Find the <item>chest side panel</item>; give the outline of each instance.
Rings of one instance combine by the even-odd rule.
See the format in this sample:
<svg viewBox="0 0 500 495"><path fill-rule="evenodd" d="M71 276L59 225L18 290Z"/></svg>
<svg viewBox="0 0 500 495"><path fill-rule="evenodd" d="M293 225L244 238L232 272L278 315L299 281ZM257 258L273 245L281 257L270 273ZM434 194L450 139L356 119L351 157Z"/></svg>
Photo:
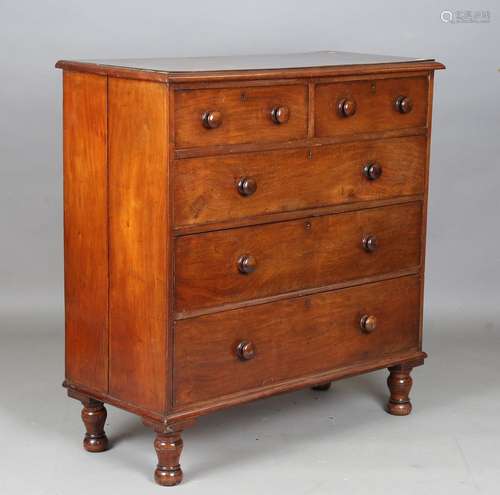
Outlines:
<svg viewBox="0 0 500 495"><path fill-rule="evenodd" d="M105 393L108 385L108 252L107 225L107 118L106 114L107 98L107 77L73 72L64 72L64 211L65 283L66 344L66 379L69 384L80 385Z"/></svg>
<svg viewBox="0 0 500 495"><path fill-rule="evenodd" d="M169 278L167 274L169 246L168 183L168 88L164 83L109 78L109 183L110 287L110 394L119 399L156 412L164 411L166 394L166 351Z"/></svg>

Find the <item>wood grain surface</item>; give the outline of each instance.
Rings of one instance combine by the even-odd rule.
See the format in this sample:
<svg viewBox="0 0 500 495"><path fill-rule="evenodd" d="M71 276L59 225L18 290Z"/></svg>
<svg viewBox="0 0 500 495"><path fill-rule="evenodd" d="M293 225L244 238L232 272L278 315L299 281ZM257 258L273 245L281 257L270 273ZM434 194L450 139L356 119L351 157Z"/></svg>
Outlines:
<svg viewBox="0 0 500 495"><path fill-rule="evenodd" d="M176 238L175 273L176 312L180 314L192 310L252 299L310 287L318 287L349 280L411 268L417 269L420 263L421 201L410 203L313 218L192 235ZM238 258L243 255L252 255L256 261L256 270L250 274L241 274L238 269ZM363 248L362 239L369 234L377 236L379 247L375 252L367 253Z"/></svg>
<svg viewBox="0 0 500 495"><path fill-rule="evenodd" d="M319 84L316 88L315 103L315 132L318 137L361 133L422 126L426 126L428 81L426 76L416 78L400 78L377 80L368 80ZM337 103L344 98L349 98L356 102L356 113L350 117L341 117L337 110ZM410 113L403 114L398 112L395 107L395 100L399 95L410 96L413 101L413 108Z"/></svg>
<svg viewBox="0 0 500 495"><path fill-rule="evenodd" d="M65 274L66 360L66 380L74 384L84 385L103 392L108 391L108 280L107 189L107 78L101 75L70 73L64 73L64 228Z"/></svg>
<svg viewBox="0 0 500 495"><path fill-rule="evenodd" d="M119 399L138 404L155 412L164 411L167 391L166 349L168 320L168 296L171 279L168 272L170 249L169 241L168 188L168 144L166 138L168 115L167 87L160 83L119 79L109 79L109 123L110 155L109 159L110 211L110 393Z"/></svg>
<svg viewBox="0 0 500 495"><path fill-rule="evenodd" d="M419 300L419 277L410 276L372 284L225 312L177 322L175 328L175 407L184 407L193 403L272 384L279 381L373 359L381 359L389 355L418 350ZM251 342L255 350L255 358L245 361L237 357L236 348L241 341ZM374 315L377 319L377 328L371 333L362 332L359 321L363 315Z"/></svg>
<svg viewBox="0 0 500 495"><path fill-rule="evenodd" d="M234 144L288 141L307 137L307 114L308 90L305 84L256 87L224 88L191 90L179 90L175 92L175 143L178 148L227 144ZM221 113L222 124L214 130L203 127L202 120L203 113L216 110ZM273 108L286 106L289 111L288 122L281 124L274 123L271 115Z"/></svg>
<svg viewBox="0 0 500 495"><path fill-rule="evenodd" d="M426 138L422 136L348 143L331 146L196 158L174 161L175 226L180 227L241 219L261 215L363 201L377 200L423 194L426 153ZM252 178L256 183L256 192L245 198L238 190L238 181L244 178ZM369 180L363 174L363 166L376 161L382 168L382 174L377 180Z"/></svg>

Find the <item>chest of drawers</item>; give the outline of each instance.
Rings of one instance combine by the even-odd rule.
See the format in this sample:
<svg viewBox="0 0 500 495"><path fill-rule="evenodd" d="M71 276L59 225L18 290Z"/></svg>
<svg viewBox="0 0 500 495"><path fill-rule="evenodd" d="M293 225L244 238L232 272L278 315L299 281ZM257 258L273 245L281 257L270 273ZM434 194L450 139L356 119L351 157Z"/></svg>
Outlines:
<svg viewBox="0 0 500 495"><path fill-rule="evenodd" d="M64 71L64 212L66 335L66 380L67 394L83 402L84 447L93 453L107 449L105 402L139 415L157 433L154 445L159 459L154 479L164 486L181 482L182 431L203 414L305 386L327 391L330 381L388 367L389 414L410 414L411 368L422 364L422 311L429 151L434 70L444 67L435 61L329 52L277 56L191 59L156 59L57 63Z"/></svg>

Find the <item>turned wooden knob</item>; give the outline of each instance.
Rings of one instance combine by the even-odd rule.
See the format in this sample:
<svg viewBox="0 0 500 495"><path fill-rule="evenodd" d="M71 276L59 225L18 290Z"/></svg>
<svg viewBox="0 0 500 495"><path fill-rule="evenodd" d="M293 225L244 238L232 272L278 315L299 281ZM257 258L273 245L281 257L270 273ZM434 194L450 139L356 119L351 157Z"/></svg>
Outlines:
<svg viewBox="0 0 500 495"><path fill-rule="evenodd" d="M203 113L202 118L202 122L204 127L208 129L215 129L221 125L223 120L221 112L215 110L213 111L208 111Z"/></svg>
<svg viewBox="0 0 500 495"><path fill-rule="evenodd" d="M245 196L250 196L256 192L257 188L257 184L256 180L250 177L242 177L244 178L240 178L237 184L237 188L240 195Z"/></svg>
<svg viewBox="0 0 500 495"><path fill-rule="evenodd" d="M363 168L363 173L366 178L370 180L375 180L379 178L382 174L382 169L381 165L376 162L372 162L374 163L367 163Z"/></svg>
<svg viewBox="0 0 500 495"><path fill-rule="evenodd" d="M252 342L250 341L243 341L238 344L238 345L236 349L236 352L239 359L245 361L253 359L255 356L255 348Z"/></svg>
<svg viewBox="0 0 500 495"><path fill-rule="evenodd" d="M256 261L254 257L250 255L243 255L238 258L238 260L237 264L239 272L243 274L249 274L255 271L256 267Z"/></svg>
<svg viewBox="0 0 500 495"><path fill-rule="evenodd" d="M361 317L360 322L360 328L365 332L370 333L374 331L376 329L377 321L376 317L372 315L365 315Z"/></svg>
<svg viewBox="0 0 500 495"><path fill-rule="evenodd" d="M277 106L272 109L271 114L272 121L276 124L282 124L286 123L289 119L289 108L286 106Z"/></svg>
<svg viewBox="0 0 500 495"><path fill-rule="evenodd" d="M412 110L413 106L413 103L410 97L402 96L398 96L395 101L395 105L397 110L401 113L406 114L404 113L408 113Z"/></svg>
<svg viewBox="0 0 500 495"><path fill-rule="evenodd" d="M376 236L374 235L368 235L363 238L362 243L363 247L366 252L374 252L378 247L378 241Z"/></svg>
<svg viewBox="0 0 500 495"><path fill-rule="evenodd" d="M337 108L338 112L341 117L349 117L354 115L356 111L356 103L353 99L345 98L341 100L340 100Z"/></svg>

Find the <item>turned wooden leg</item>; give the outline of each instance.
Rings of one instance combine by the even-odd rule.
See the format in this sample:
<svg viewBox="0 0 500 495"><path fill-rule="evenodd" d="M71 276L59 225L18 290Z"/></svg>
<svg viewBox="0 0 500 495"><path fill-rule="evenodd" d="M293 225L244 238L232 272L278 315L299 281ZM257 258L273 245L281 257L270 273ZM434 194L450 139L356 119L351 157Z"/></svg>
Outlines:
<svg viewBox="0 0 500 495"><path fill-rule="evenodd" d="M154 445L158 458L158 463L154 474L155 480L159 485L166 486L173 486L182 482L183 474L180 464L180 458L183 447L183 441L181 437L181 432L169 434L157 432Z"/></svg>
<svg viewBox="0 0 500 495"><path fill-rule="evenodd" d="M319 391L328 391L331 387L331 382L328 382L324 383L318 384L312 387L312 390Z"/></svg>
<svg viewBox="0 0 500 495"><path fill-rule="evenodd" d="M155 481L160 485L165 486L174 486L182 482L183 476L183 472L180 465L180 458L183 448L183 441L181 435L184 429L194 423L194 419L188 420L173 424L156 422L146 418L142 418L145 425L152 428L156 433L156 437L154 441L154 447L158 458L158 462L154 474Z"/></svg>
<svg viewBox="0 0 500 495"><path fill-rule="evenodd" d="M108 439L104 431L104 427L107 416L107 412L102 402L91 399L82 400L83 407L81 415L83 421L86 429L86 433L83 442L84 449L90 452L101 452L107 450L108 446Z"/></svg>
<svg viewBox="0 0 500 495"><path fill-rule="evenodd" d="M410 375L412 367L401 365L396 366L388 368L390 373L387 382L390 392L390 397L387 406L387 412L393 415L403 416L410 414L412 407L409 396L409 394L412 384L412 379Z"/></svg>

